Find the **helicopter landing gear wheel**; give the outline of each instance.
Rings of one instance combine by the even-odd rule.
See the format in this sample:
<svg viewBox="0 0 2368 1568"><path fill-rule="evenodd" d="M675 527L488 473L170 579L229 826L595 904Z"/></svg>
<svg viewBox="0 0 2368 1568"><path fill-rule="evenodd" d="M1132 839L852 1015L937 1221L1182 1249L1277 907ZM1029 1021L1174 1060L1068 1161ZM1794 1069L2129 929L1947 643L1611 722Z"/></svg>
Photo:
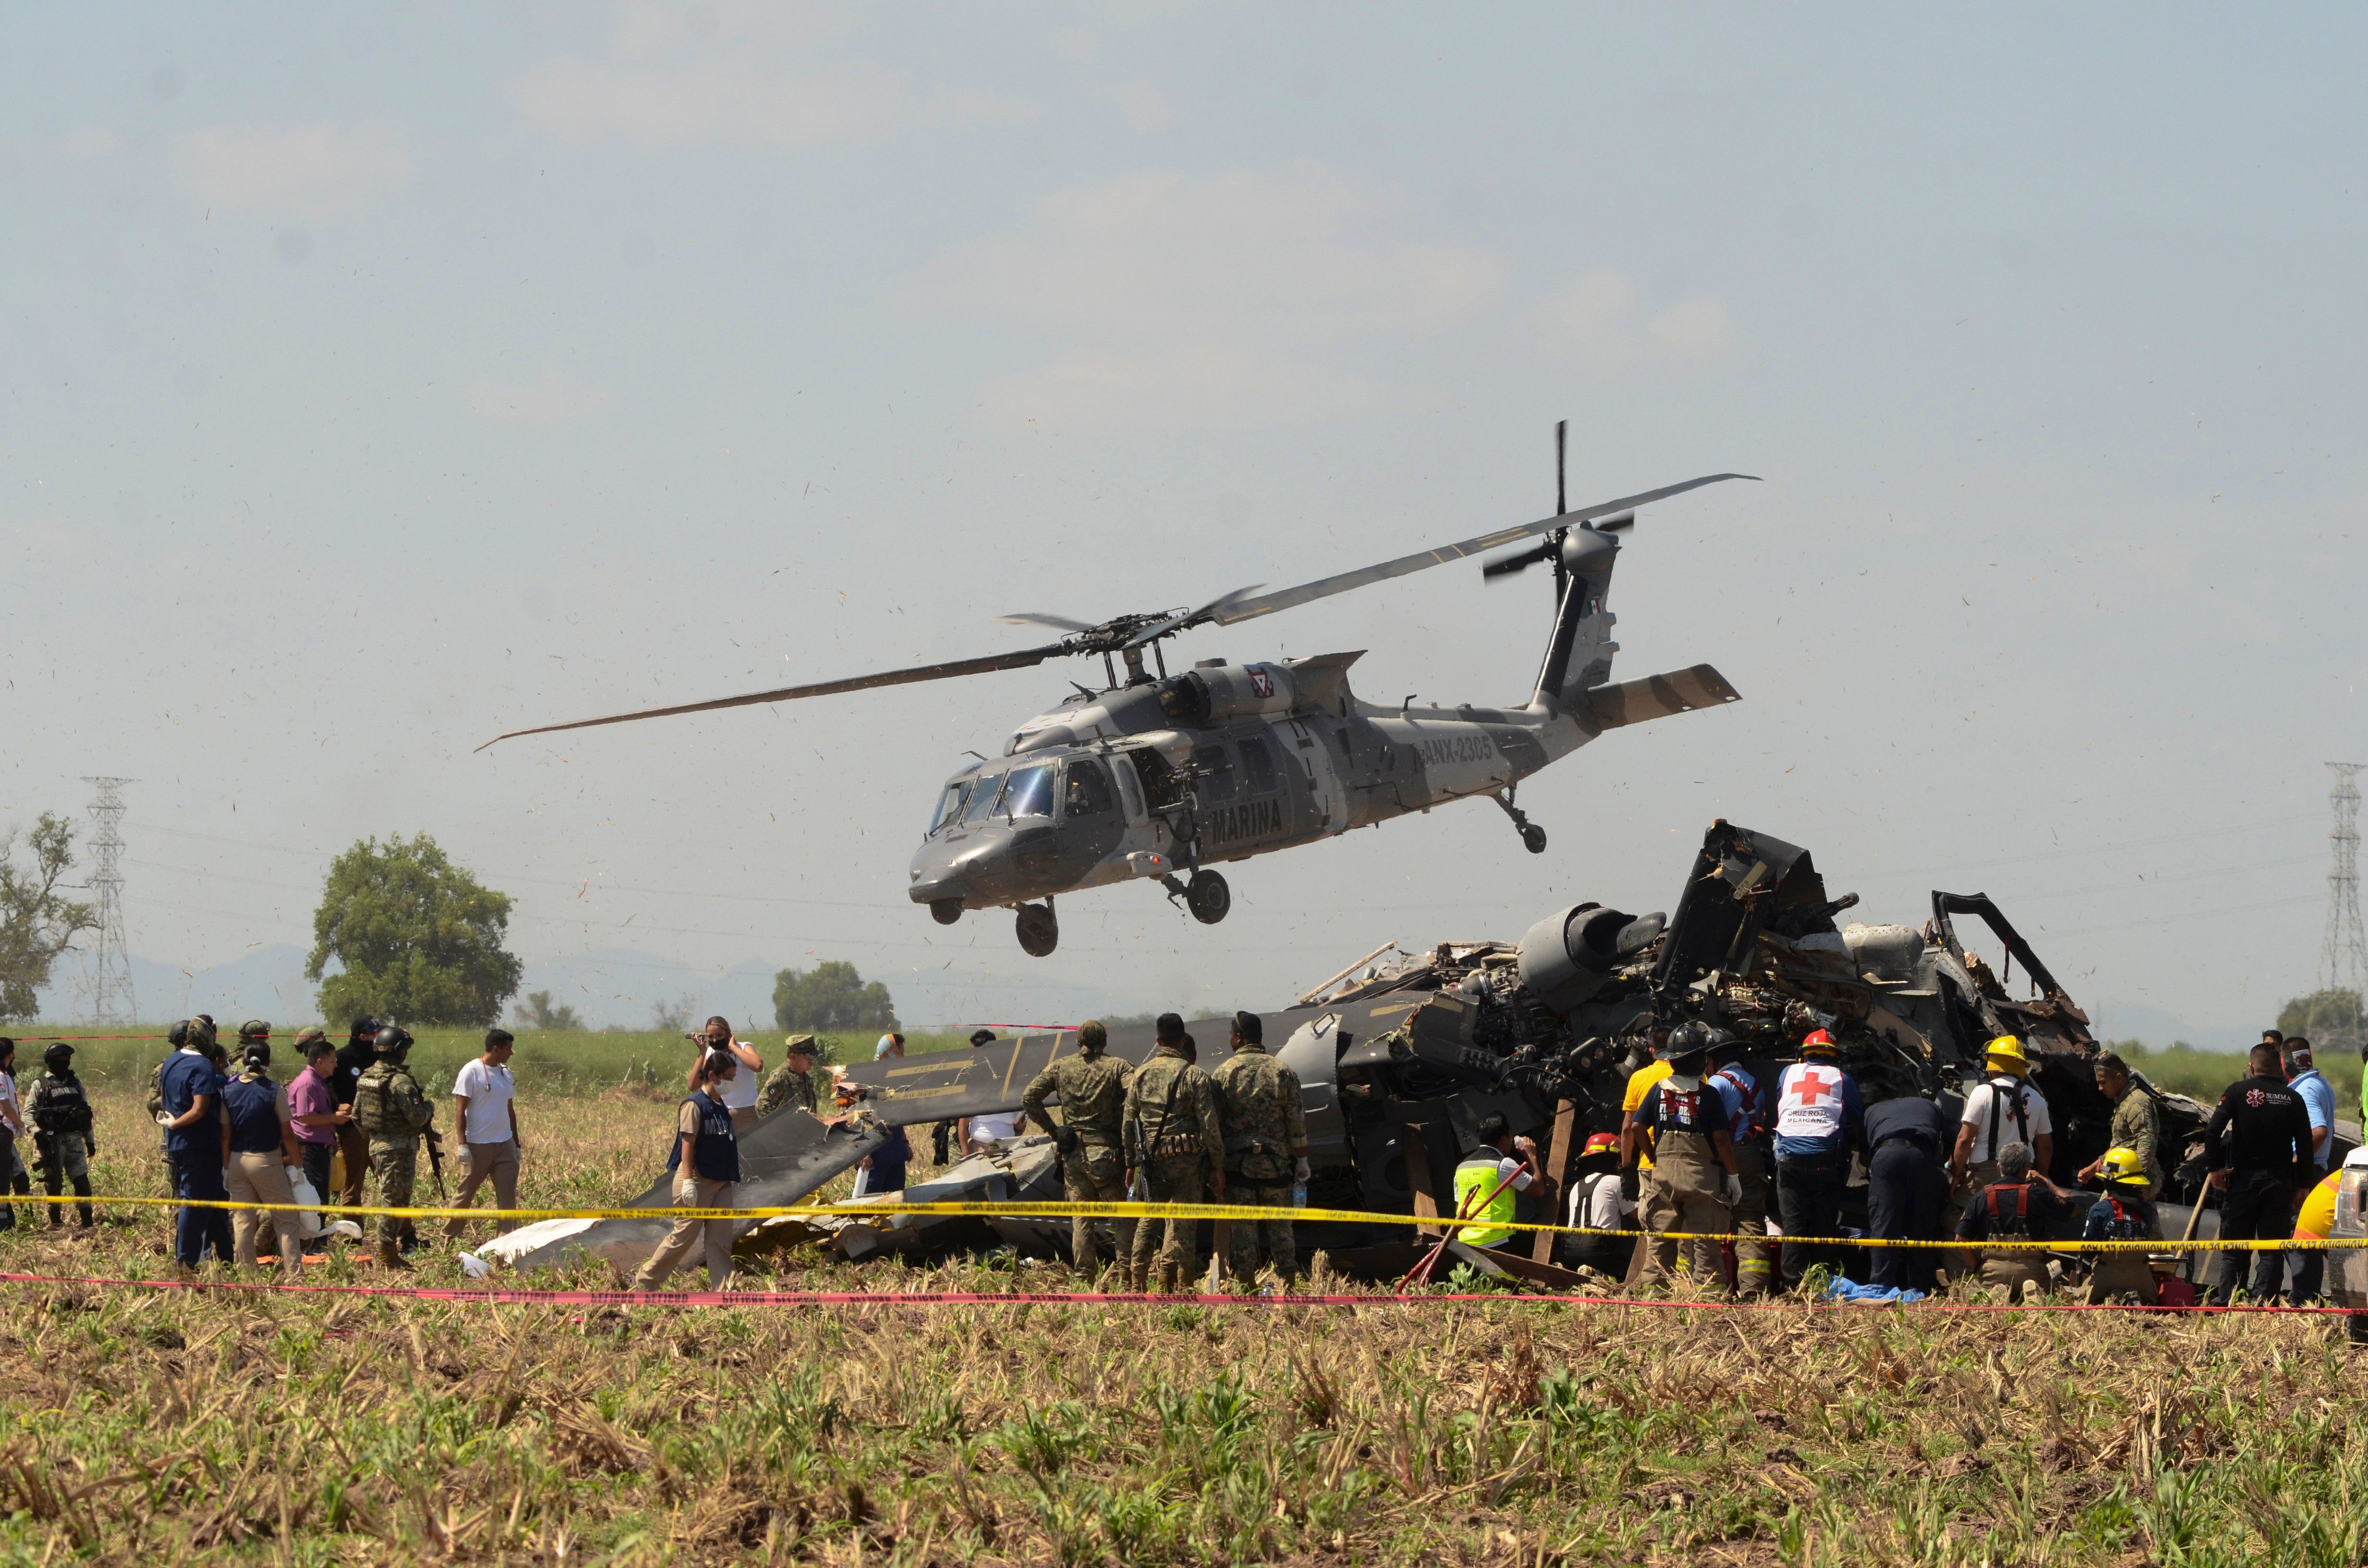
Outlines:
<svg viewBox="0 0 2368 1568"><path fill-rule="evenodd" d="M1202 924L1213 925L1222 921L1230 910L1230 890L1224 879L1215 871L1202 870L1194 874L1186 891L1186 901L1192 916Z"/></svg>
<svg viewBox="0 0 2368 1568"><path fill-rule="evenodd" d="M933 917L938 924L950 926L958 922L963 912L963 902L958 898L947 898L932 901L929 906Z"/></svg>
<svg viewBox="0 0 2368 1568"><path fill-rule="evenodd" d="M1531 854L1542 854L1547 846L1547 835L1542 827L1531 822L1527 815L1514 804L1514 791L1509 789L1496 793L1491 797L1508 815L1516 827L1524 847Z"/></svg>
<svg viewBox="0 0 2368 1568"><path fill-rule="evenodd" d="M1041 904L1021 903L1017 909L1016 931L1019 944L1024 951L1033 957L1047 957L1054 951L1058 941L1057 919L1051 902Z"/></svg>

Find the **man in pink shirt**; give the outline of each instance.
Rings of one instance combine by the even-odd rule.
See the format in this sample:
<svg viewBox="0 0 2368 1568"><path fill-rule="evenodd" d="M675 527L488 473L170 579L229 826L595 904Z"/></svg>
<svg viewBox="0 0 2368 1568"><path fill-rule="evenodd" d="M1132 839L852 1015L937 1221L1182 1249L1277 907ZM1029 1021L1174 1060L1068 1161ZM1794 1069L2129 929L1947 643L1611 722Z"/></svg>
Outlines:
<svg viewBox="0 0 2368 1568"><path fill-rule="evenodd" d="M288 1086L289 1108L302 1157L302 1172L316 1194L325 1199L329 1192L332 1162L337 1149L339 1125L350 1120L350 1109L340 1109L336 1101L333 1080L336 1068L336 1049L318 1026L300 1030L297 1042L300 1053L308 1060L306 1068L292 1078ZM308 1250L318 1251L325 1247L324 1238L306 1244Z"/></svg>

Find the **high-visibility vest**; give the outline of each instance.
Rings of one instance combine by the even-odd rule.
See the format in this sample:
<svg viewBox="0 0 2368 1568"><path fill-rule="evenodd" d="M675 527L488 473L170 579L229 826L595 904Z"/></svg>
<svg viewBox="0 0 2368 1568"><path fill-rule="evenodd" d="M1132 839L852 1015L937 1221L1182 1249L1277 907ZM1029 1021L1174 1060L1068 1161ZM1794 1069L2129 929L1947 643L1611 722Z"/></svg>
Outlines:
<svg viewBox="0 0 2368 1568"><path fill-rule="evenodd" d="M1511 1229L1498 1227L1516 1218L1516 1193L1509 1178L1505 1180L1502 1189L1488 1197L1500 1182L1498 1158L1492 1151L1463 1161L1454 1171L1456 1213L1463 1218L1484 1220L1494 1222L1489 1228L1467 1228L1461 1230L1458 1238L1469 1245L1491 1246L1512 1236Z"/></svg>

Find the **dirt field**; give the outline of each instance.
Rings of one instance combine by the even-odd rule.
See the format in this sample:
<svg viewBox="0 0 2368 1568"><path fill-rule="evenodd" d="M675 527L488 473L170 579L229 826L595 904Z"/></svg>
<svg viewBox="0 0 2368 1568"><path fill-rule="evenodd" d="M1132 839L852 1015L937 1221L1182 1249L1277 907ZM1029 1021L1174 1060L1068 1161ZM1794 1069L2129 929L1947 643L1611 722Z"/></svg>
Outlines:
<svg viewBox="0 0 2368 1568"><path fill-rule="evenodd" d="M970 1562L2360 1562L2368 1449L2348 1411L2368 1386L2326 1320L1785 1309L1743 1312L1443 1301L1334 1309L1120 1305L690 1310L471 1307L400 1301L15 1285L0 1335L11 1391L0 1450L0 1552L10 1561L131 1561L965 1563ZM619 1096L526 1100L529 1202L597 1203L640 1190L665 1136L666 1102ZM91 1239L21 1226L0 1239L0 1268L50 1274L165 1274L161 1218L112 1215ZM801 1267L793 1257L746 1282L789 1288L1048 1290L1071 1283L1061 1267ZM101 1128L101 1190L159 1191L153 1137L131 1096L108 1096ZM417 1278L458 1279L440 1250ZM368 1279L341 1262L313 1278Z"/></svg>

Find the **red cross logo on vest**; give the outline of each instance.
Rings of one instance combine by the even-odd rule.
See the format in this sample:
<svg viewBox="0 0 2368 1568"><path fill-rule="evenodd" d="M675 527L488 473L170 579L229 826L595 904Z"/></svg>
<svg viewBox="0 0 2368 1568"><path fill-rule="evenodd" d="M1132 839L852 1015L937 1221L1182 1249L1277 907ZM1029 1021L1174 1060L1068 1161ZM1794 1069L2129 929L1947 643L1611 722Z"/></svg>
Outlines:
<svg viewBox="0 0 2368 1568"><path fill-rule="evenodd" d="M1816 1063L1800 1063L1786 1071L1779 1100L1777 1133L1784 1137L1826 1138L1840 1131L1844 1116L1842 1092L1845 1080L1838 1068Z"/></svg>

